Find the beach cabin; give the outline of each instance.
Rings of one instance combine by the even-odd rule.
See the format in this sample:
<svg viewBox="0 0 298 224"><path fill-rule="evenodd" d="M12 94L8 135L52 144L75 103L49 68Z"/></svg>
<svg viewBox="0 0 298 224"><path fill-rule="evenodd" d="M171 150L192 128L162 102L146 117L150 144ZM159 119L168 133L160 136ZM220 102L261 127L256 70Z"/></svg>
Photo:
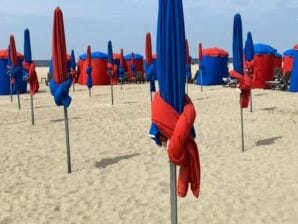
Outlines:
<svg viewBox="0 0 298 224"><path fill-rule="evenodd" d="M274 61L274 68L277 69L277 68L280 69L282 68L282 55L280 53L276 52L275 54Z"/></svg>
<svg viewBox="0 0 298 224"><path fill-rule="evenodd" d="M4 50L0 50L0 95L9 95L10 93L10 78L8 74L7 75L8 55L8 50L6 49ZM17 53L18 63L21 69L20 70L20 74L16 80L15 81L16 84L13 85L12 92L14 94L18 93L17 92L17 90L16 83L18 86L18 90L20 94L28 92L27 91L27 82L23 80L22 67L23 69L22 64L24 57L21 53Z"/></svg>
<svg viewBox="0 0 298 224"><path fill-rule="evenodd" d="M107 71L108 55L105 53L97 51L98 52L92 52L91 55L92 78L92 81L93 85L109 85L110 83L110 79L107 73ZM78 67L78 83L82 85L86 85L87 76L86 69L86 64L84 63L86 59L86 53L83 54L79 56Z"/></svg>
<svg viewBox="0 0 298 224"><path fill-rule="evenodd" d="M143 75L144 73L144 57L142 55L135 53L134 56L134 60L137 72L142 72ZM129 78L128 76L129 81L131 81L133 76L133 74L131 70L131 54L128 54L124 56L125 64L125 72L126 70L129 74Z"/></svg>
<svg viewBox="0 0 298 224"><path fill-rule="evenodd" d="M293 61L291 73L290 84L289 91L292 92L298 92L298 46L296 45L295 45L292 58L293 58Z"/></svg>
<svg viewBox="0 0 298 224"><path fill-rule="evenodd" d="M228 71L228 52L222 49L218 48L207 48L202 50L202 65L199 67L203 68L199 72L196 79L195 83L201 85L214 85L223 84L223 77L227 77Z"/></svg>
<svg viewBox="0 0 298 224"><path fill-rule="evenodd" d="M266 81L271 81L275 78L274 77L275 55L277 51L276 49L268 45L259 43L254 45L254 50L255 54L254 58L255 64L254 68L253 81L253 88L266 88Z"/></svg>

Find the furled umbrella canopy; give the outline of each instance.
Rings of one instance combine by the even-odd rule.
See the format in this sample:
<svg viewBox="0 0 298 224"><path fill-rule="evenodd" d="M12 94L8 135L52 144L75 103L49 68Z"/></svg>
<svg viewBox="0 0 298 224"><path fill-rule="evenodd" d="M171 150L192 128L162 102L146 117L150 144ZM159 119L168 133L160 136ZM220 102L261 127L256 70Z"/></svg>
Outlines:
<svg viewBox="0 0 298 224"><path fill-rule="evenodd" d="M132 76L135 76L136 71L136 67L135 62L134 52L132 52L131 55L131 70Z"/></svg>
<svg viewBox="0 0 298 224"><path fill-rule="evenodd" d="M72 77L72 82L74 83L76 80L76 61L74 51L73 49L71 52L71 71L70 73Z"/></svg>
<svg viewBox="0 0 298 224"><path fill-rule="evenodd" d="M250 62L251 61L254 59L254 46L251 32L248 32L247 35L247 39L245 43L245 60Z"/></svg>
<svg viewBox="0 0 298 224"><path fill-rule="evenodd" d="M91 89L93 85L92 78L92 74L91 59L91 48L89 44L87 48L86 61L87 66L86 69L87 77L86 84L89 90L90 89Z"/></svg>
<svg viewBox="0 0 298 224"><path fill-rule="evenodd" d="M156 76L156 72L155 65L156 64L152 63L152 46L151 35L149 32L146 35L145 48L145 63L144 65L146 74L146 78L149 82L150 80L150 90L151 92L155 92L156 90L155 84Z"/></svg>
<svg viewBox="0 0 298 224"><path fill-rule="evenodd" d="M185 83L186 79L185 60L186 55L185 46L185 34L183 10L182 0L159 0L158 26L157 29L157 74L160 92L156 93L152 105L152 115L153 129L158 129L161 140L166 139L170 139L167 148L170 161L175 164L180 166L177 194L183 198L187 193L189 183L192 191L195 197L199 197L200 175L200 170L198 150L192 134L193 123L196 115L194 106L189 98L185 94Z"/></svg>
<svg viewBox="0 0 298 224"><path fill-rule="evenodd" d="M191 78L191 58L189 52L189 46L188 41L189 40L185 39L185 47L186 55L185 59L186 67L186 77L187 79Z"/></svg>
<svg viewBox="0 0 298 224"><path fill-rule="evenodd" d="M36 71L35 68L35 64L32 60L31 44L30 37L30 33L29 29L25 29L24 34L24 57L23 66L24 72L30 86L30 94L33 95L37 92L39 88L39 84Z"/></svg>
<svg viewBox="0 0 298 224"><path fill-rule="evenodd" d="M113 55L112 42L110 41L108 41L108 69L111 69L112 71L114 62L113 59Z"/></svg>
<svg viewBox="0 0 298 224"><path fill-rule="evenodd" d="M118 73L120 78L122 79L123 78L125 69L124 68L124 60L123 49L121 49L120 54L120 62L119 69L119 73Z"/></svg>
<svg viewBox="0 0 298 224"><path fill-rule="evenodd" d="M239 72L237 73L243 74L243 45L242 26L242 22L241 17L239 13L238 13L234 16L233 33L233 65L234 71Z"/></svg>

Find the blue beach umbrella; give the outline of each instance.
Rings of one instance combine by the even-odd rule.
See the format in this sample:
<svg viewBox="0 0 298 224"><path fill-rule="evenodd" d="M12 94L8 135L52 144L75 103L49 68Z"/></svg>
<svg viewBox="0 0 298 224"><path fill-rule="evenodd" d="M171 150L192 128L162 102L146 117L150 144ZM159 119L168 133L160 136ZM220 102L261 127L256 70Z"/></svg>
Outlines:
<svg viewBox="0 0 298 224"><path fill-rule="evenodd" d="M245 59L248 61L252 61L254 58L254 46L251 32L248 32L247 35L247 39L245 43L245 51L244 49L245 55Z"/></svg>
<svg viewBox="0 0 298 224"><path fill-rule="evenodd" d="M30 32L29 29L25 29L24 34L24 59L26 63L31 63L32 59L31 48L30 36Z"/></svg>
<svg viewBox="0 0 298 224"><path fill-rule="evenodd" d="M182 0L159 0L159 7L157 33L157 75L160 91L156 93L152 105L152 117L153 125L150 130L150 136L155 135L156 139L160 136L159 143L162 138L168 139L168 153L171 161L170 166L170 183L171 205L171 223L177 223L176 177L176 168L173 163L180 165L180 170L178 184L178 194L183 197L187 194L188 183L181 184L183 181L182 177L185 170L184 164L177 161L181 159L181 151L179 150L174 153L176 155L171 155L172 149L181 147L185 150L188 146L186 142L195 147L192 155L185 155L186 157L191 158L192 164L188 164L190 168L192 165L196 166L196 169L191 168L193 172L184 178L189 179L189 177L196 177L194 182L190 185L195 196L198 197L199 193L199 162L197 149L194 141L191 135L191 131L195 115L194 108L190 100L185 94L185 83L186 79L185 58L186 54L185 45L185 32ZM186 141L176 141L175 133L182 131L180 125L185 116L180 116L181 113L188 116L189 109L192 111L192 117L187 125L188 127L180 137ZM189 162L183 161L187 164ZM192 109L187 107L191 106Z"/></svg>
<svg viewBox="0 0 298 224"><path fill-rule="evenodd" d="M71 53L70 69L70 75L72 76L73 90L74 92L75 90L76 74L76 61L75 57L74 50L72 50Z"/></svg>
<svg viewBox="0 0 298 224"><path fill-rule="evenodd" d="M243 46L242 27L242 23L240 14L239 13L234 16L233 33L233 65L234 71L239 72L237 73L243 74Z"/></svg>

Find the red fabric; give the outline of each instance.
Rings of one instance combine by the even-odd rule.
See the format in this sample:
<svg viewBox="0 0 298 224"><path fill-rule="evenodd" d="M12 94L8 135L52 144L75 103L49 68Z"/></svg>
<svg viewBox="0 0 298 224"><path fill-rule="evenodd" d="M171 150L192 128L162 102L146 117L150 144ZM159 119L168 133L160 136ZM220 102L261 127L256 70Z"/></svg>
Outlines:
<svg viewBox="0 0 298 224"><path fill-rule="evenodd" d="M112 75L112 84L116 85L118 82L118 68L116 64L114 66L113 64Z"/></svg>
<svg viewBox="0 0 298 224"><path fill-rule="evenodd" d="M186 64L191 64L190 56L189 51L189 46L188 41L189 40L185 39L185 53L186 51L185 58L186 56L185 61Z"/></svg>
<svg viewBox="0 0 298 224"><path fill-rule="evenodd" d="M274 60L275 56L273 55L260 55L258 54L254 56L255 65L254 67L253 84L253 88L267 88L266 81L272 81L274 78Z"/></svg>
<svg viewBox="0 0 298 224"><path fill-rule="evenodd" d="M15 40L13 35L11 35L10 38L10 45L9 43L10 49L10 58L13 66L17 66L18 62L17 57L17 53L16 49Z"/></svg>
<svg viewBox="0 0 298 224"><path fill-rule="evenodd" d="M30 86L30 94L33 95L37 92L38 92L39 86L39 84L34 62L28 63L24 61L23 62L23 68L27 71L29 75L28 80L28 82Z"/></svg>
<svg viewBox="0 0 298 224"><path fill-rule="evenodd" d="M281 68L282 66L282 58L280 57L275 57L274 60L274 68Z"/></svg>
<svg viewBox="0 0 298 224"><path fill-rule="evenodd" d="M203 53L202 47L202 43L199 43L199 53L198 54L200 63L202 61Z"/></svg>
<svg viewBox="0 0 298 224"><path fill-rule="evenodd" d="M152 122L156 124L162 135L168 139L168 155L171 162L180 166L177 190L178 195L182 197L186 196L189 184L191 185L191 189L195 197L199 197L200 185L200 165L198 149L196 143L191 135L191 131L196 115L195 109L193 104L188 96L186 96L184 108L181 115L178 114L175 109L162 99L159 92L157 92L152 103Z"/></svg>
<svg viewBox="0 0 298 224"><path fill-rule="evenodd" d="M67 79L67 60L65 34L64 29L63 14L60 8L58 7L57 7L54 12L53 26L52 43L52 53L53 73L53 77L56 83L59 84Z"/></svg>
<svg viewBox="0 0 298 224"><path fill-rule="evenodd" d="M120 60L121 55L117 53L113 53L113 60Z"/></svg>
<svg viewBox="0 0 298 224"><path fill-rule="evenodd" d="M108 61L107 59L103 59L93 58L91 59L92 75L91 73L92 79L92 84L95 85L110 85L110 79L107 73L107 65ZM86 85L87 76L86 71L87 66L84 60L79 60L78 63L78 69L77 67L78 73L78 83L82 85Z"/></svg>
<svg viewBox="0 0 298 224"><path fill-rule="evenodd" d="M3 49L5 50L0 50L0 59L8 59L8 49ZM20 60L18 59L23 59L24 58L23 54L22 54L18 52L17 53L17 59Z"/></svg>
<svg viewBox="0 0 298 224"><path fill-rule="evenodd" d="M231 71L230 72L230 76L237 79L239 83L239 87L241 91L240 98L240 104L241 108L247 108L249 103L251 90L252 84L252 80L246 72L244 75L240 74L233 70Z"/></svg>
<svg viewBox="0 0 298 224"><path fill-rule="evenodd" d="M151 34L148 32L146 35L145 50L145 54L146 60L145 58L147 65L150 65L152 62L152 47Z"/></svg>
<svg viewBox="0 0 298 224"><path fill-rule="evenodd" d="M283 76L286 72L290 72L292 71L293 61L293 57L289 56L285 56L284 59L283 63L282 72Z"/></svg>
<svg viewBox="0 0 298 224"><path fill-rule="evenodd" d="M131 55L131 64L135 64L134 52L132 52Z"/></svg>
<svg viewBox="0 0 298 224"><path fill-rule="evenodd" d="M135 59L134 62L136 67L136 71L139 71L144 72L144 61L141 59ZM125 71L128 71L129 75L128 79L131 80L132 80L133 75L131 69L131 60L127 60L125 64Z"/></svg>
<svg viewBox="0 0 298 224"><path fill-rule="evenodd" d="M202 55L204 56L219 57L227 57L229 55L228 52L222 49L218 48L204 48L206 49L202 50Z"/></svg>

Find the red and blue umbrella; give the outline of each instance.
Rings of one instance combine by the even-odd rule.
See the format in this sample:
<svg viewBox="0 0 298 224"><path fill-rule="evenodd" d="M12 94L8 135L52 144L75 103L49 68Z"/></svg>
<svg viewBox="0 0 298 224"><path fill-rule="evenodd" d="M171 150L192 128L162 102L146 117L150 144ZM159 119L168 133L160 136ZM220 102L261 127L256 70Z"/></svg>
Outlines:
<svg viewBox="0 0 298 224"><path fill-rule="evenodd" d="M72 78L73 88L73 92L75 89L75 84L77 76L76 67L76 61L74 51L73 49L71 52L71 59L70 74Z"/></svg>
<svg viewBox="0 0 298 224"><path fill-rule="evenodd" d="M157 29L157 74L160 91L156 93L152 104L152 121L156 130L158 130L156 138L160 141L166 140L168 155L171 162L170 182L171 186L171 217L172 223L177 223L176 186L175 180L176 176L176 169L175 165L180 165L177 194L183 198L187 193L189 185L195 197L199 197L200 177L200 168L198 150L192 131L196 114L194 106L189 98L185 93L185 83L186 79L185 60L186 55L185 44L185 32L182 0L159 0L158 26Z"/></svg>
<svg viewBox="0 0 298 224"><path fill-rule="evenodd" d="M149 32L146 34L145 49L145 59L144 68L146 75L146 81L147 79L150 83L150 88L151 102L152 100L152 92L155 92L156 90L155 84L156 76L156 68L154 63L151 62L153 62L152 55L152 46L151 35Z"/></svg>
<svg viewBox="0 0 298 224"><path fill-rule="evenodd" d="M30 37L30 33L29 29L25 29L24 34L24 57L23 66L24 76L25 80L27 80L30 86L30 91L31 111L31 117L32 125L34 125L35 121L34 115L33 96L37 91L38 93L39 85L39 84L36 71L35 68L35 64L32 60L31 46Z"/></svg>
<svg viewBox="0 0 298 224"><path fill-rule="evenodd" d="M71 102L71 98L69 95L69 89L72 83L72 77L67 75L67 63L66 44L64 28L63 15L61 10L58 6L54 11L53 25L52 36L52 54L53 74L53 78L50 82L50 87L51 93L54 97L55 102L57 106L63 106L64 110L65 129L65 133L67 153L67 161L68 173L71 173L71 169L70 148L69 139L68 116L67 109Z"/></svg>
<svg viewBox="0 0 298 224"><path fill-rule="evenodd" d="M92 75L91 58L91 48L89 44L87 48L86 61L86 66L87 64L86 71L87 75L86 84L89 90L89 97L91 97L91 89L93 85L92 79Z"/></svg>
<svg viewBox="0 0 298 224"><path fill-rule="evenodd" d="M119 70L119 74L118 72L121 82L121 89L122 91L122 86L124 74L125 71L124 66L124 56L123 49L121 49L120 52L120 59Z"/></svg>

